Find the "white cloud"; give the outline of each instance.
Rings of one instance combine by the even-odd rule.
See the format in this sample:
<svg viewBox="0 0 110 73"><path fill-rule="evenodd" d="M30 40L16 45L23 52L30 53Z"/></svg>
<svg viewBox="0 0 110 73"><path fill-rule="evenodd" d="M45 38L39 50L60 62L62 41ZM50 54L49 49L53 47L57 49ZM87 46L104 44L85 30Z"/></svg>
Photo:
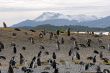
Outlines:
<svg viewBox="0 0 110 73"><path fill-rule="evenodd" d="M3 1L5 0L0 0L0 7L4 8L7 7L11 8L9 7L14 8L36 8L34 9L43 8L52 8L50 7L54 8L58 7L56 8L65 7L70 7L70 6L72 7L76 7L80 6L78 7L85 6L106 6L110 4L110 1L108 0L64 0L66 1L62 0L11 0Z"/></svg>

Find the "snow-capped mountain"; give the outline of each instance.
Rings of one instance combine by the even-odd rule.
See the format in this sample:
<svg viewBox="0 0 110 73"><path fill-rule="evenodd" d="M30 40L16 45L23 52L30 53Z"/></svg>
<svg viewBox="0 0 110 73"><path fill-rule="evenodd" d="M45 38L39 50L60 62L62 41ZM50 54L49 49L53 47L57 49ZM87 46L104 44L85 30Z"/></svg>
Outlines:
<svg viewBox="0 0 110 73"><path fill-rule="evenodd" d="M44 12L44 13L35 19L35 21L42 21L51 20L58 19L62 19L71 20L69 21L73 20L77 20L78 22L89 21L97 20L98 18L95 16L89 16L81 14L82 15L72 15L74 16L70 15L65 15L60 13L48 12Z"/></svg>
<svg viewBox="0 0 110 73"><path fill-rule="evenodd" d="M12 27L22 27L26 26L27 27L28 26L35 27L39 25L49 24L57 26L70 25L77 25L81 26L96 27L101 27L101 28L105 27L109 27L110 25L110 16L105 17L101 18L98 18L95 16L79 15L72 15L74 16L70 15L65 15L60 13L46 12L40 15L40 16L33 20L26 20L19 23L13 25Z"/></svg>
<svg viewBox="0 0 110 73"><path fill-rule="evenodd" d="M56 19L65 19L72 20L70 17L59 13L48 12L44 12L44 13L35 19L35 21L43 21Z"/></svg>
<svg viewBox="0 0 110 73"><path fill-rule="evenodd" d="M79 15L77 15L71 16L73 20L76 20L80 22L87 21L91 21L99 19L100 18L98 18L95 16L94 15L90 16L85 15L81 14Z"/></svg>

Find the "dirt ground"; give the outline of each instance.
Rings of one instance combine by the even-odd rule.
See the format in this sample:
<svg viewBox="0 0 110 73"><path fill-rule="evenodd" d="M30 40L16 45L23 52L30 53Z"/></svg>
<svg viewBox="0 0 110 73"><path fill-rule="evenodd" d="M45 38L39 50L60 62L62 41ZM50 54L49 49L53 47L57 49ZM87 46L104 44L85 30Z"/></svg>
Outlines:
<svg viewBox="0 0 110 73"><path fill-rule="evenodd" d="M39 33L41 32L40 30L36 30L36 32L32 32L28 30L24 30L18 31L11 29L12 28L4 29L0 28L0 40L3 44L4 43L5 48L0 52L0 56L5 56L6 58L6 60L0 59L1 66L0 67L1 70L7 70L9 66L9 62L12 57L15 56L16 64L16 66L19 68L25 65L20 66L22 65L19 64L19 56L20 52L24 57L26 61L27 59L27 66L29 65L31 61L34 56L38 56L37 55L40 50L41 52L40 45L42 45L46 48L43 50L42 49L41 61L43 62L47 62L48 59L52 59L52 53L55 52L57 57L56 62L62 65L69 64L76 67L77 67L77 65L75 66L75 61L79 62L77 61L79 60L74 59L74 61L72 61L72 56L68 56L68 53L71 48L71 47L75 47L74 42L74 41L69 39L72 37L73 37L77 40L78 44L85 44L86 46L87 40L87 39L91 39L92 40L91 45L91 47L83 47L79 46L79 48L78 52L80 55L81 59L78 61L83 61L85 63L92 63L92 61L88 60L87 61L87 57L91 56L95 56L96 54L96 65L104 65L101 67L104 67L110 69L110 68L107 64L107 66L102 62L104 61L100 59L99 54L92 53L94 52L92 51L96 50L100 53L102 50L104 57L109 59L110 62L110 51L108 51L108 44L110 44L110 36L108 36L94 37L93 35L85 34L71 34L71 36L67 36L67 33L62 33L58 36L58 40L61 41L62 36L64 39L64 44L60 44L60 50L58 50L56 42L56 39L53 37L50 41L49 37L49 33L48 33L43 37L45 38L39 38ZM13 46L11 46L11 43L16 43L17 52L15 55L13 52ZM98 41L99 39L103 41L103 43L101 45L105 46L105 49L100 48L99 46L100 46ZM34 39L35 44L33 44L29 41L29 37L33 37ZM22 50L23 45L25 48L26 46L26 50ZM49 55L46 55L45 52L49 51ZM16 33L16 36L12 36L13 33ZM62 59L63 63L61 61ZM46 66L44 65L43 65L44 67Z"/></svg>

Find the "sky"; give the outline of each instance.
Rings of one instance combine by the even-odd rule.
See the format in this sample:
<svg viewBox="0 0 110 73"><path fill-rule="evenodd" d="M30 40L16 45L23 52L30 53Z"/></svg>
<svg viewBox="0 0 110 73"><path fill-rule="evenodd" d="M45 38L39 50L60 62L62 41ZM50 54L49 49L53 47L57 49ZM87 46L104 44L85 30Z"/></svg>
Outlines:
<svg viewBox="0 0 110 73"><path fill-rule="evenodd" d="M110 0L0 0L0 27L2 26L2 22L6 22L8 26L10 26L14 24L18 23L27 19L28 19L32 20L36 18L44 12L51 12L62 13L66 15L77 15L81 14L90 15L94 15L98 17L102 17L109 16L110 14Z"/></svg>

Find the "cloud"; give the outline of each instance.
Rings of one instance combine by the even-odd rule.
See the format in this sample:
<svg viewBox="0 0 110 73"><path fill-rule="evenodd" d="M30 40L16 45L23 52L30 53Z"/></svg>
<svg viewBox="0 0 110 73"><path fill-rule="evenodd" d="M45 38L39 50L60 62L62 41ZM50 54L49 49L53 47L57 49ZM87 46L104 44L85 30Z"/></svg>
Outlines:
<svg viewBox="0 0 110 73"><path fill-rule="evenodd" d="M24 11L48 11L46 12L51 11L75 11L80 12L78 11L89 12L93 12L93 11L97 13L98 12L100 11L101 12L108 10L110 10L110 1L108 0L64 0L66 1L62 0L0 0L0 12L5 12L9 11L7 12Z"/></svg>
<svg viewBox="0 0 110 73"><path fill-rule="evenodd" d="M24 10L28 9L32 10L31 9L33 10L34 9L41 9L41 10L45 8L45 9L50 8L58 8L56 9L61 8L74 7L78 8L76 7L86 7L90 6L88 7L93 6L105 6L110 5L110 2L107 0L64 0L66 1L62 0L51 0L53 1L49 0L0 0L0 8L5 9L10 9L11 8L15 10L18 9L19 11L21 7L21 10L26 9ZM7 7L9 8L6 8Z"/></svg>

